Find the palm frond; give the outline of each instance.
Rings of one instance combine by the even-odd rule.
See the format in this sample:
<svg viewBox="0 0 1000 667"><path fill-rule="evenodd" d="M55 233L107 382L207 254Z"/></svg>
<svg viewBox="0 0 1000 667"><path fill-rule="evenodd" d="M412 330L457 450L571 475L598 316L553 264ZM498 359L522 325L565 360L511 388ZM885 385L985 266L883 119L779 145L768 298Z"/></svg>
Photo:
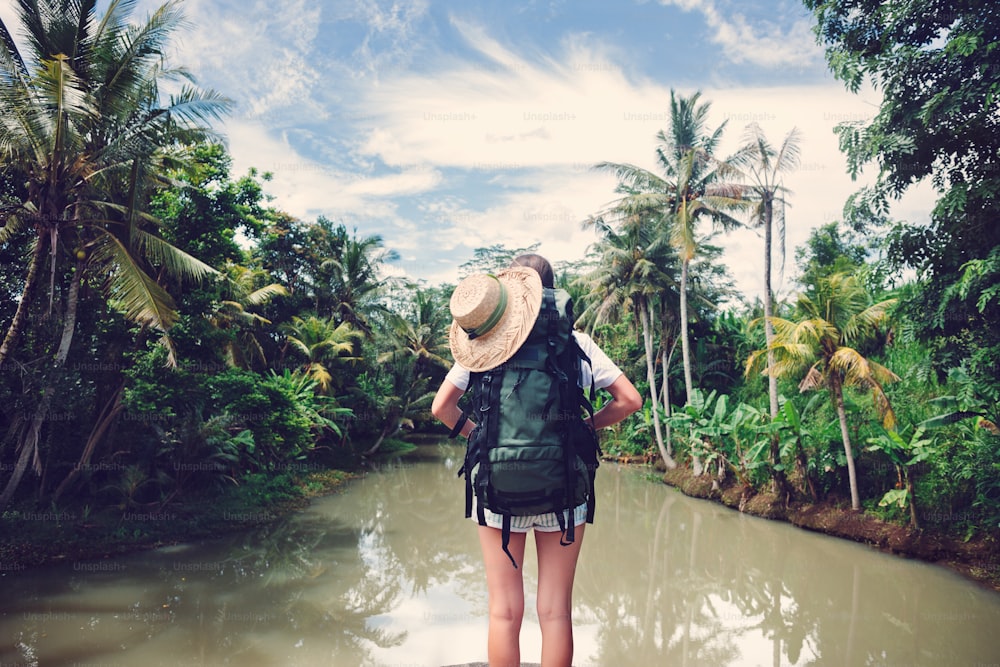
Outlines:
<svg viewBox="0 0 1000 667"><path fill-rule="evenodd" d="M210 276L219 275L218 271L212 267L174 246L160 237L140 229L134 229L132 241L138 252L154 265L161 266L172 276L200 281Z"/></svg>
<svg viewBox="0 0 1000 667"><path fill-rule="evenodd" d="M11 34L9 29L1 19L0 21L0 82L6 87L15 87L23 90L27 88L30 74Z"/></svg>
<svg viewBox="0 0 1000 667"><path fill-rule="evenodd" d="M233 101L220 93L210 89L198 89L187 85L179 94L170 98L170 104L166 109L172 118L194 126L209 123L214 120L219 120L233 107Z"/></svg>
<svg viewBox="0 0 1000 667"><path fill-rule="evenodd" d="M818 389L826 387L828 380L826 375L819 370L817 361L817 365L812 366L799 384L799 390L802 392Z"/></svg>
<svg viewBox="0 0 1000 667"><path fill-rule="evenodd" d="M256 306L267 304L276 296L287 296L289 293L286 287L278 283L274 283L265 286L254 291L247 295L245 300L247 305Z"/></svg>
<svg viewBox="0 0 1000 667"><path fill-rule="evenodd" d="M26 224L22 215L11 214L7 217L4 225L0 229L0 244L4 244L8 242L20 232L26 228Z"/></svg>
<svg viewBox="0 0 1000 667"><path fill-rule="evenodd" d="M634 191L666 191L670 185L660 176L646 169L627 163L602 162L595 165L593 169L613 174L618 181Z"/></svg>
<svg viewBox="0 0 1000 667"><path fill-rule="evenodd" d="M873 331L887 322L890 311L899 300L891 298L872 305L849 318L843 328L844 340L850 342L857 341L869 335Z"/></svg>
<svg viewBox="0 0 1000 667"><path fill-rule="evenodd" d="M177 315L172 297L141 269L139 265L118 238L105 232L99 235L92 244L91 262L105 276L105 290L110 302L130 320L164 331L176 321Z"/></svg>

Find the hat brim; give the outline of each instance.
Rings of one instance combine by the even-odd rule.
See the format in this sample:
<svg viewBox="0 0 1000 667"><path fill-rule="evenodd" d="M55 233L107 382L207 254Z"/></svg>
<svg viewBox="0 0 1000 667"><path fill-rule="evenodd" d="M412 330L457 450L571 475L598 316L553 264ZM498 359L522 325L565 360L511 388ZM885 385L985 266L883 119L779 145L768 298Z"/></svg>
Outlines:
<svg viewBox="0 0 1000 667"><path fill-rule="evenodd" d="M508 303L500 322L488 333L470 340L468 335L453 319L449 334L449 343L455 361L471 372L482 372L501 365L512 357L527 339L538 316L542 299L542 287L540 277L534 269L523 267L513 267L497 272L496 277L508 291Z"/></svg>

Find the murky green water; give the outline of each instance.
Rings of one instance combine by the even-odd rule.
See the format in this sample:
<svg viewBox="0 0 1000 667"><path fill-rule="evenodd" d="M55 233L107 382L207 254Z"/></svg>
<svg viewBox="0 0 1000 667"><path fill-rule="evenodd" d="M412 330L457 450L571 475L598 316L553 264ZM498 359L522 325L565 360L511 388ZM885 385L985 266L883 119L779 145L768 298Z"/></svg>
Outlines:
<svg viewBox="0 0 1000 667"><path fill-rule="evenodd" d="M440 666L485 659L486 599L474 522L462 520L463 485L455 476L461 450L450 446L424 447L420 461L387 467L351 484L343 494L319 500L309 510L250 533L99 562L81 562L24 572L0 570L0 667L25 666L333 665ZM878 553L865 547L743 515L647 481L635 471L605 464L599 471L598 523L587 528L576 588L576 665L655 666L791 665L968 666L1000 665L1000 597L939 568ZM541 641L530 612L522 634L522 659L537 662ZM530 592L536 578L530 547L524 574Z"/></svg>

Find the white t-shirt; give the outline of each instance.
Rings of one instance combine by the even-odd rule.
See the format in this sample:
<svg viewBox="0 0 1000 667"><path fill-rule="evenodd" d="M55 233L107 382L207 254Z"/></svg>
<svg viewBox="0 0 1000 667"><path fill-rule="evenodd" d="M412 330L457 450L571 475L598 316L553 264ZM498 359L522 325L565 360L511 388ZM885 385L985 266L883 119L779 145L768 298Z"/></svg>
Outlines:
<svg viewBox="0 0 1000 667"><path fill-rule="evenodd" d="M580 384L584 387L589 387L593 376L595 388L601 389L611 385L622 373L622 372L589 336L585 333L577 331L572 332L582 350L590 359L591 364L581 363L582 368ZM470 380L470 371L456 362L447 374L446 379L462 391L466 390Z"/></svg>

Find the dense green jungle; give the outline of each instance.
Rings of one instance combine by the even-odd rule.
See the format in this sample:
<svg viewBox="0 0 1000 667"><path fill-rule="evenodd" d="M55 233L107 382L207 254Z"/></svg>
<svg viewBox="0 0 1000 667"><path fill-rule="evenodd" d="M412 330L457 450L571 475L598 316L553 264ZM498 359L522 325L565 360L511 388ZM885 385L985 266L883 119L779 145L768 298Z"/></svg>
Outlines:
<svg viewBox="0 0 1000 667"><path fill-rule="evenodd" d="M0 26L0 326L0 505L4 568L80 550L94 552L183 539L257 521L335 487L346 476L386 457L404 455L414 436L443 432L429 414L430 399L450 365L448 286L408 280L393 271L393 241L329 219L300 220L275 207L267 194L269 172L234 174L225 144L211 129L230 107L225 96L190 85L168 99L159 93L160 62L181 19L169 13L155 29L132 31L122 15L100 24L91 3L22 5L32 52L18 53L9 26ZM799 165L798 137L792 128L776 141L751 125L735 155L718 155L719 137L745 128L713 126L703 96L672 94L669 121L650 146L657 170L610 162L594 165L619 179L608 208L579 223L593 230L594 242L578 261L557 264L557 282L573 295L578 327L591 333L647 398L644 410L602 436L606 456L656 465L672 481L747 510L763 495L773 508L826 507L950 545L975 544L995 554L1000 525L1000 250L1000 68L995 63L1000 11L947 2L950 11L921 11L917 2L889 15L878 2L807 1L832 71L851 90L870 80L885 96L873 121L840 125L840 142L851 170L874 165L879 179L844 203L842 220L819 226L794 254L796 293L776 300L771 292L773 266L782 261L786 193L780 176ZM760 229L765 299L753 303L736 294L716 238L741 225ZM927 225L889 218L889 204L922 179L933 182L938 198ZM498 269L539 244L527 238L523 247L483 246L461 266L462 274ZM980 552L965 568L983 580L1000 580L1000 564ZM947 15L947 37L931 41Z"/></svg>

